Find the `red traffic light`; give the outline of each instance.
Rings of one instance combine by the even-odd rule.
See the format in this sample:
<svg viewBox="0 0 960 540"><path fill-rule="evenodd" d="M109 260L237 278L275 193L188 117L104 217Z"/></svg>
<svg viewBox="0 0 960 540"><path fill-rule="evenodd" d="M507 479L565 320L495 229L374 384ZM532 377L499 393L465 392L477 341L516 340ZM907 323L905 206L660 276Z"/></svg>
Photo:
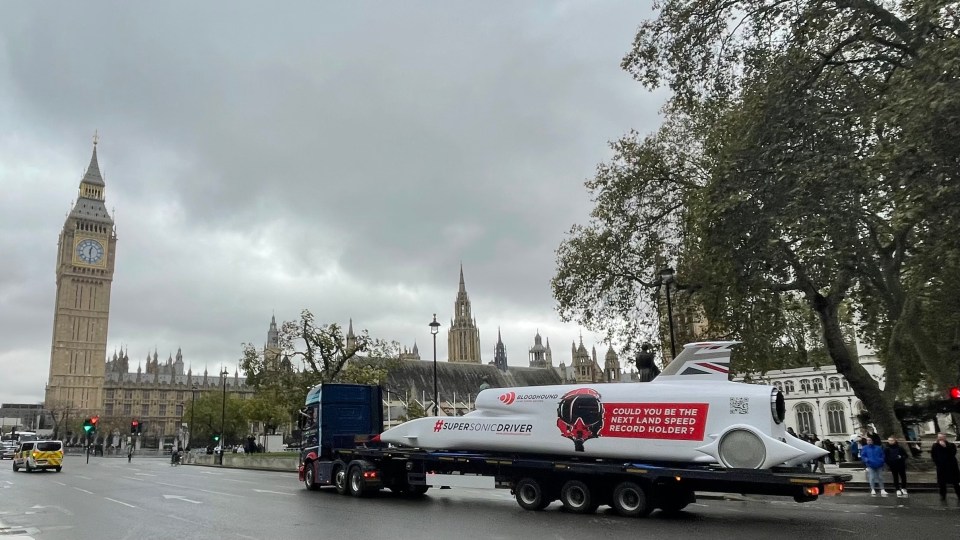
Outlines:
<svg viewBox="0 0 960 540"><path fill-rule="evenodd" d="M949 389L949 394L950 398L956 400L960 399L960 387L953 387Z"/></svg>
<svg viewBox="0 0 960 540"><path fill-rule="evenodd" d="M99 416L93 416L90 420L91 423L95 428L98 424L99 420Z"/></svg>
<svg viewBox="0 0 960 540"><path fill-rule="evenodd" d="M135 420L134 419L131 423L132 428L133 427L137 427L139 423Z"/></svg>

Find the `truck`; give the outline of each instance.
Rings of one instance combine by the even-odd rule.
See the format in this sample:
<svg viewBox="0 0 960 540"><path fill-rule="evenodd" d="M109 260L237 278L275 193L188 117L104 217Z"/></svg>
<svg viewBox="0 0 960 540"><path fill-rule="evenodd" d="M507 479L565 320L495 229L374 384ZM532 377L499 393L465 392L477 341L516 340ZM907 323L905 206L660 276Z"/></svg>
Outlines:
<svg viewBox="0 0 960 540"><path fill-rule="evenodd" d="M587 457L529 452L520 449L497 451L444 450L397 447L380 440L383 429L382 389L375 385L325 383L310 389L298 424L302 437L298 480L310 491L331 486L338 494L366 497L386 489L402 497L421 497L432 487L508 488L522 509L539 512L557 500L567 512L589 514L604 504L623 517L644 517L656 509L668 513L678 512L696 500L696 493L721 493L792 497L797 502L813 501L822 496L841 495L850 474L817 474L801 467L731 468L719 464Z"/></svg>

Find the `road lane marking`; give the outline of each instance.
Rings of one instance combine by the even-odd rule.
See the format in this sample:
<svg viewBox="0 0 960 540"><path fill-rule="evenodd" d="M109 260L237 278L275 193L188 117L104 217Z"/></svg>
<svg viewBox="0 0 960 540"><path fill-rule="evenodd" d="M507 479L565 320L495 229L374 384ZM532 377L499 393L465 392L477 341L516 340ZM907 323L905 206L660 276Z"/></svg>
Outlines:
<svg viewBox="0 0 960 540"><path fill-rule="evenodd" d="M277 494L284 495L294 495L293 493L289 492L282 492L267 490L253 489L254 492L263 493Z"/></svg>
<svg viewBox="0 0 960 540"><path fill-rule="evenodd" d="M168 500L170 499L174 499L195 504L202 504L201 501L192 500L180 495L168 495L164 494L163 497Z"/></svg>
<svg viewBox="0 0 960 540"><path fill-rule="evenodd" d="M79 478L87 480L92 480L92 478L80 475L76 475L77 478Z"/></svg>
<svg viewBox="0 0 960 540"><path fill-rule="evenodd" d="M58 481L53 481L53 482L62 486L66 486L66 484Z"/></svg>
<svg viewBox="0 0 960 540"><path fill-rule="evenodd" d="M122 478L137 481L142 482L146 481L144 479L131 477L120 477Z"/></svg>
<svg viewBox="0 0 960 540"><path fill-rule="evenodd" d="M162 485L170 487L175 487L183 489L195 490L212 494L219 495L234 497L241 497L243 496L232 493L221 492L188 486L172 484L163 482L153 482L159 485Z"/></svg>
<svg viewBox="0 0 960 540"><path fill-rule="evenodd" d="M223 473L215 472L205 471L201 471L201 474L216 475L220 475Z"/></svg>
<svg viewBox="0 0 960 540"><path fill-rule="evenodd" d="M93 495L94 493L90 491L77 487L74 486L73 489L89 494Z"/></svg>
<svg viewBox="0 0 960 540"><path fill-rule="evenodd" d="M137 476L146 476L155 477L158 475L146 473L138 473L140 472L134 474Z"/></svg>
<svg viewBox="0 0 960 540"><path fill-rule="evenodd" d="M120 501L107 497L103 497L107 500L113 502L132 508L136 508L136 506Z"/></svg>

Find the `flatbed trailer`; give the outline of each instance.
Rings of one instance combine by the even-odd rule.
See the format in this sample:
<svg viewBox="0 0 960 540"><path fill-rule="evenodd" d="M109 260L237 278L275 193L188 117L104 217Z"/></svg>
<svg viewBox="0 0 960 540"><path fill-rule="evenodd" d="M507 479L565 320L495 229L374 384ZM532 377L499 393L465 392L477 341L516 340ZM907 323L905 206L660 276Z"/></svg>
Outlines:
<svg viewBox="0 0 960 540"><path fill-rule="evenodd" d="M354 389L366 395L363 399L345 400L346 385L322 385L340 400L318 401L316 409L303 416L321 421L305 429L312 434L301 454L299 477L307 489L314 490L328 485L343 495L365 497L385 489L404 496L422 496L431 487L509 488L520 506L527 510L542 510L558 499L567 511L575 513L593 513L600 505L609 505L621 516L642 517L657 509L666 512L678 512L695 500L696 493L746 494L791 497L798 502L814 501L821 496L840 495L851 476L846 474L816 474L799 468L740 469L685 463L631 462L607 459L586 459L532 454L450 451L430 451L389 446L379 441L377 435L382 428L382 418L378 420L380 391L361 388Z"/></svg>

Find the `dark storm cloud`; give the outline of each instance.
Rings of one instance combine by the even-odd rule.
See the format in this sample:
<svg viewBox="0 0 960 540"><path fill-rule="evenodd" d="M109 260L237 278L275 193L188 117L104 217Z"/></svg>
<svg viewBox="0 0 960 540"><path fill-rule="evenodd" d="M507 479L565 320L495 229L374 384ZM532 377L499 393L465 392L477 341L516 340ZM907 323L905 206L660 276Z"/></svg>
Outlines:
<svg viewBox="0 0 960 540"><path fill-rule="evenodd" d="M108 208L116 208L119 244L110 323L110 348L127 345L135 362L157 347L162 358L181 345L194 366L237 361L240 341L263 341L271 310L283 321L308 306L323 320L344 322L350 317L379 337L423 344L430 313L448 321L462 261L483 340L484 361L491 360L497 325L502 325L512 364L523 366L534 328L553 330L557 363L577 328L557 321L549 288L556 247L571 224L584 221L591 205L581 183L608 154L605 142L631 129L654 129L659 99L648 94L617 66L648 6L631 3L544 2L497 6L473 2L352 3L347 7L309 2L285 5L80 3L66 2L20 5L0 22L0 120L8 127L0 162L0 182L14 194L3 201L5 232L0 232L0 247L31 245L18 269L0 268L0 322L18 336L0 352L0 361L9 362L13 350L32 351L42 380L48 362L56 236L90 154L83 142L98 128ZM37 389L15 391L39 397Z"/></svg>

